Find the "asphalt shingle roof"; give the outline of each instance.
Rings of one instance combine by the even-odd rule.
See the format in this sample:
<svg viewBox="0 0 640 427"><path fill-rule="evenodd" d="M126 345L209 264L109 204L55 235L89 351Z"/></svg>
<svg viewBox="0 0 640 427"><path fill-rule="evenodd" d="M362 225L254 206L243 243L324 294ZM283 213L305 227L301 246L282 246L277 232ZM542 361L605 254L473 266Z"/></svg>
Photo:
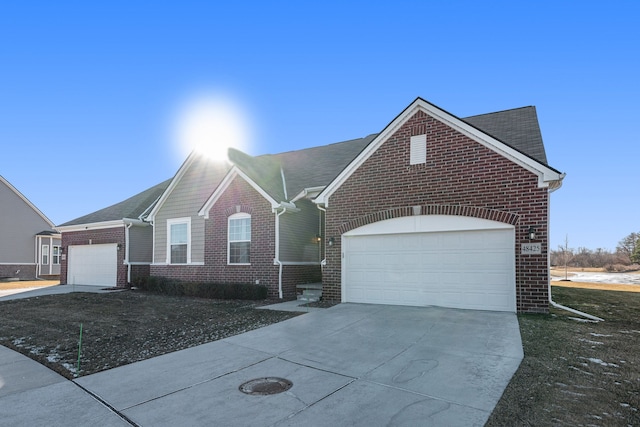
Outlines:
<svg viewBox="0 0 640 427"><path fill-rule="evenodd" d="M265 155L253 157L235 150L230 157L233 162L277 201L290 200L304 189L328 185L378 134L373 134L366 137L328 145L270 155ZM531 106L468 117L462 120L539 162L546 165L547 161L536 113L535 107ZM286 198L283 188L281 168L284 172L286 187Z"/></svg>
<svg viewBox="0 0 640 427"><path fill-rule="evenodd" d="M167 180L163 182L123 201L108 207L89 214L61 224L58 226L66 226L95 223L116 220L120 220L126 218L137 219L149 208L153 205L168 186L172 180Z"/></svg>
<svg viewBox="0 0 640 427"><path fill-rule="evenodd" d="M486 133L492 136L543 164L547 165L547 159L538 122L536 110L533 106L519 108L469 117L462 119L466 122Z"/></svg>
<svg viewBox="0 0 640 427"><path fill-rule="evenodd" d="M229 149L229 158L234 164L263 189L277 202L290 200L306 188L322 187L327 185L374 140L377 134L372 134L367 137L321 146L275 154L268 154L254 157L234 149ZM465 122L543 164L547 166L547 159L534 106L520 108L462 118ZM172 181L167 180L122 202L62 224L64 226L117 220L125 218L137 218L152 207ZM283 171L286 184L286 194L281 171ZM218 184L214 184L211 189L212 192Z"/></svg>

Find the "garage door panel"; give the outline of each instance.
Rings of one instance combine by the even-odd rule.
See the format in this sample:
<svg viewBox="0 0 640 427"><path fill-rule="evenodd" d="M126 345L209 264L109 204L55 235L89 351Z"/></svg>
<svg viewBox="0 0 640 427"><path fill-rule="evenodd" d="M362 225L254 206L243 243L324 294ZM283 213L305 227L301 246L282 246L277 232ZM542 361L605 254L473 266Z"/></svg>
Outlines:
<svg viewBox="0 0 640 427"><path fill-rule="evenodd" d="M69 246L68 253L68 267L67 282L70 284L103 286L115 286L117 275L117 244L97 244L95 245L75 245Z"/></svg>
<svg viewBox="0 0 640 427"><path fill-rule="evenodd" d="M514 233L513 228L500 229L403 234L368 235L343 236L344 260L344 300L348 302L361 302L406 305L434 305L457 308L467 308L488 310L515 311L515 288Z"/></svg>

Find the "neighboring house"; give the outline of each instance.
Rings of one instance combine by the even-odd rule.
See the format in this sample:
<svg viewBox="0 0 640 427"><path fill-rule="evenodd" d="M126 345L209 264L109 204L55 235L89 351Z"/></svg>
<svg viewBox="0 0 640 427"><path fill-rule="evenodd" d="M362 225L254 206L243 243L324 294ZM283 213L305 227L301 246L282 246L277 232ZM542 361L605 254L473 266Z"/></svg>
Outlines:
<svg viewBox="0 0 640 427"><path fill-rule="evenodd" d="M0 278L32 279L39 278L57 279L60 273L61 237L59 233L54 230L54 224L21 193L0 175L0 237Z"/></svg>
<svg viewBox="0 0 640 427"><path fill-rule="evenodd" d="M152 207L169 184L168 180L119 203L60 225L56 227L62 234L62 256L61 283L106 286L124 286L138 276L149 276L149 268L152 258L152 244L153 234L151 225L140 218Z"/></svg>
<svg viewBox="0 0 640 427"><path fill-rule="evenodd" d="M152 224L153 248L149 274L191 281L222 283L257 283L267 285L271 297L294 298L297 285L321 281L324 298L346 302L437 306L506 311L543 312L548 310L549 286L548 257L549 193L560 187L565 175L548 165L534 106L460 119L419 97L378 134L355 140L284 153L255 157L230 149L231 164L214 163L193 152L157 200L150 201L145 213L140 205L139 225ZM90 236L82 218L75 221L74 240L87 241ZM116 285L125 286L131 280L119 274ZM62 228L64 246L70 245L66 229ZM63 262L63 281L67 279Z"/></svg>

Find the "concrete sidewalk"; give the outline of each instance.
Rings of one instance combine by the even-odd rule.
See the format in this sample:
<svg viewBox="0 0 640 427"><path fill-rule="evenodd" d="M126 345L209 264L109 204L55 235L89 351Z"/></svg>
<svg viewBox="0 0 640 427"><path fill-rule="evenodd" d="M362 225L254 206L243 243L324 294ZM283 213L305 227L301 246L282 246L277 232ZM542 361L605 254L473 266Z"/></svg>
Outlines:
<svg viewBox="0 0 640 427"><path fill-rule="evenodd" d="M62 294L76 292L106 293L109 292L118 292L122 290L109 289L103 286L83 285L68 285L58 285L19 289L15 289L4 291L0 291L0 302L3 301L28 298L37 297L47 295Z"/></svg>
<svg viewBox="0 0 640 427"><path fill-rule="evenodd" d="M164 426L187 425L262 426L421 425L480 426L485 423L523 357L518 324L515 314L425 307L406 307L352 304L341 304L331 308L314 311L283 322L233 337L80 378L72 382L53 377L39 387L34 383L21 389L10 376L4 395L0 394L0 423L14 426L43 424L52 425L117 425ZM280 377L292 382L293 386L283 393L260 396L243 394L238 387L247 381L266 377ZM21 370L2 363L0 367L0 377Z"/></svg>

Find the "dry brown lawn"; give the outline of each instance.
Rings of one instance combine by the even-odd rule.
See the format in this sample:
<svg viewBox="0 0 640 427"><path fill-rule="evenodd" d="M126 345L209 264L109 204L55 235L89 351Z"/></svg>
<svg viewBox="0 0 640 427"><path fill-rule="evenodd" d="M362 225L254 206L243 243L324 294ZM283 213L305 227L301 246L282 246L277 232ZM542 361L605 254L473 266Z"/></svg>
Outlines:
<svg viewBox="0 0 640 427"><path fill-rule="evenodd" d="M36 280L34 281L27 281L5 282L0 282L0 290L11 290L15 289L47 287L57 285L60 283L58 280Z"/></svg>

